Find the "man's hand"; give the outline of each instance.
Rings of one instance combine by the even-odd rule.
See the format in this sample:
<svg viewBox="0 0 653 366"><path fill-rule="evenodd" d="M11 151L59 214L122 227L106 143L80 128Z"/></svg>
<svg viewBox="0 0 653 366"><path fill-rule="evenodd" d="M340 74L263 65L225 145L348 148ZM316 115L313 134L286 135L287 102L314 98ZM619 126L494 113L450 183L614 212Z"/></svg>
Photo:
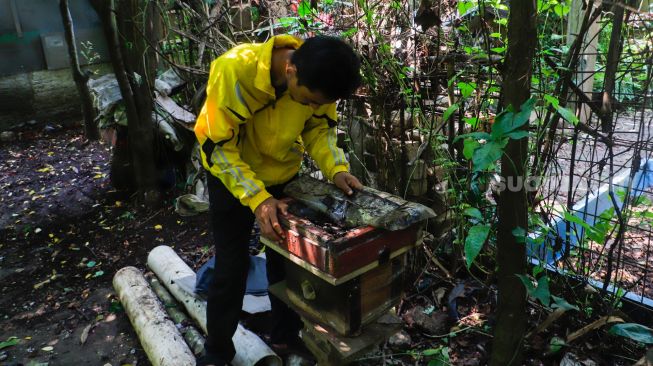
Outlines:
<svg viewBox="0 0 653 366"><path fill-rule="evenodd" d="M283 215L287 214L288 205L272 197L270 197L257 206L254 212L263 236L270 240L278 243L285 239L284 233L278 220L277 213L280 211Z"/></svg>
<svg viewBox="0 0 653 366"><path fill-rule="evenodd" d="M348 172L343 172L336 173L333 179L334 184L346 194L350 195L354 194L353 189L361 189L364 187L357 178Z"/></svg>

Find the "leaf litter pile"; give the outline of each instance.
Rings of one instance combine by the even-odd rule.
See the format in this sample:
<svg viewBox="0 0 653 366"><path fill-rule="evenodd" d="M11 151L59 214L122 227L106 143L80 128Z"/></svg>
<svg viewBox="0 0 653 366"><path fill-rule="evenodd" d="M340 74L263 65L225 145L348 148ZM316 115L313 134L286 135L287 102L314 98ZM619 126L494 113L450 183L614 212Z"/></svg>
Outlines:
<svg viewBox="0 0 653 366"><path fill-rule="evenodd" d="M112 288L112 275L123 266L132 265L144 270L148 252L162 243L171 246L196 270L212 254L208 214L182 218L173 211L173 198L184 193L177 190L166 193L163 208L151 210L134 207L128 197L121 196L110 187L109 177L110 147L98 142L84 143L78 132L60 131L50 135L37 134L30 139L0 146L0 365L146 365L150 364ZM496 308L496 288L459 271L453 275L447 271L448 263L438 261L434 255L440 245L428 235L423 246L416 251L409 267L414 274L406 285L406 295L397 310L404 321L404 329L355 364L361 365L484 365L489 361ZM542 296L531 297L525 365L630 365L646 351L641 345L625 342L606 331L610 324L626 321L618 316L606 317L589 311L580 304L580 311L569 307L555 308L542 305ZM595 295L588 291L587 299Z"/></svg>

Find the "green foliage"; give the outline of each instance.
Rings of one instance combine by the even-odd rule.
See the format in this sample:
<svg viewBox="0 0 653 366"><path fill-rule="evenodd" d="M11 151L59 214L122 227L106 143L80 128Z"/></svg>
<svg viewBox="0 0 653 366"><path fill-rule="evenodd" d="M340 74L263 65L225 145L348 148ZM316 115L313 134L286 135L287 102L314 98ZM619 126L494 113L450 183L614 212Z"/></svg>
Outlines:
<svg viewBox="0 0 653 366"><path fill-rule="evenodd" d="M496 116L492 129L490 134L483 132L475 132L458 136L456 141L462 138L466 139L465 145L464 156L472 159L474 172L484 171L493 167L496 161L503 155L504 149L510 139L521 139L528 136L528 132L520 129L528 123L530 116L535 104L535 99L531 98L523 104L517 113L510 107ZM484 140L484 144L479 141L473 142L473 139L478 140Z"/></svg>
<svg viewBox="0 0 653 366"><path fill-rule="evenodd" d="M464 210L463 214L470 217L478 219L479 221L483 221L483 217L481 211L476 208L470 207Z"/></svg>
<svg viewBox="0 0 653 366"><path fill-rule="evenodd" d="M537 282L537 286L534 286L530 278L524 275L517 275L526 288L529 295L534 298L539 300L544 306L549 307L551 300L551 296L549 288L549 278L546 276L541 276Z"/></svg>
<svg viewBox="0 0 653 366"><path fill-rule="evenodd" d="M430 359L427 365L430 366L446 366L451 365L449 353L449 347L440 347L436 349L429 349L422 351L422 355L429 357L434 357Z"/></svg>
<svg viewBox="0 0 653 366"><path fill-rule="evenodd" d="M653 344L653 329L647 327L636 323L620 323L612 326L609 331L609 334L616 335L628 338L637 342L649 344Z"/></svg>
<svg viewBox="0 0 653 366"><path fill-rule="evenodd" d="M472 264L480 252L487 239L491 229L489 225L475 225L470 228L467 236L465 242L464 250L467 268L470 268Z"/></svg>
<svg viewBox="0 0 653 366"><path fill-rule="evenodd" d="M17 337L13 336L11 337L9 337L6 341L0 342L0 350L8 347L13 346L19 343L20 341Z"/></svg>

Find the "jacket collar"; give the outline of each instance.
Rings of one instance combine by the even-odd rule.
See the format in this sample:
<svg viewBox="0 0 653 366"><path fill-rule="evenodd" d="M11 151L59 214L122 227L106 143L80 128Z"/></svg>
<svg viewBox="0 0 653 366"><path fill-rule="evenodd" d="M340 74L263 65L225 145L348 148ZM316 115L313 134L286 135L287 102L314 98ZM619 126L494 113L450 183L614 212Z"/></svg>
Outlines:
<svg viewBox="0 0 653 366"><path fill-rule="evenodd" d="M257 71L254 82L254 86L258 89L274 97L275 95L275 90L271 83L271 67L272 51L274 48L287 47L297 49L303 42L302 40L294 36L288 35L277 35L279 36L274 36L264 43L258 55Z"/></svg>

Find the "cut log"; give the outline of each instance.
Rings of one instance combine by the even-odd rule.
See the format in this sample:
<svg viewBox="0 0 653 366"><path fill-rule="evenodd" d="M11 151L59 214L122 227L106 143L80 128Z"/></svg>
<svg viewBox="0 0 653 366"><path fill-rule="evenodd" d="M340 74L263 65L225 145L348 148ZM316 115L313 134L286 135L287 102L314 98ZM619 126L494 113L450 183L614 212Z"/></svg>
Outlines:
<svg viewBox="0 0 653 366"><path fill-rule="evenodd" d="M113 278L113 285L119 297L120 301L128 316L151 363L155 366L195 366L197 361L173 322L168 317L157 297L148 284L142 273L134 267L125 267L118 271Z"/></svg>
<svg viewBox="0 0 653 366"><path fill-rule="evenodd" d="M173 296L184 305L188 313L206 334L206 302L195 296L194 287L196 280L195 272L168 246L158 246L151 251L148 257L147 264ZM256 335L239 325L233 337L233 341L236 349L236 354L231 364L235 366L281 366L283 361Z"/></svg>

